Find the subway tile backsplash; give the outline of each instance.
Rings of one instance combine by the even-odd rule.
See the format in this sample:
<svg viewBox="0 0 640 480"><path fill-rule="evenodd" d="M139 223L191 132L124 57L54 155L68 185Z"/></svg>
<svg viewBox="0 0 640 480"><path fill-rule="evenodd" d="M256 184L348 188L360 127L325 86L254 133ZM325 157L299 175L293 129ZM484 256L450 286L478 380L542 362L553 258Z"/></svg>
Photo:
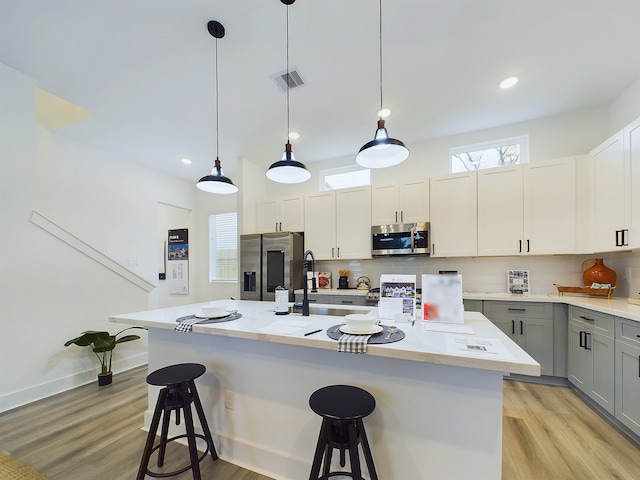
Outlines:
<svg viewBox="0 0 640 480"><path fill-rule="evenodd" d="M603 258L606 265L617 272L617 287L614 297L640 297L640 252L629 251L600 254L545 256L499 257L452 258L433 258L421 256L382 257L370 260L348 261L317 261L317 270L333 272L333 288L337 288L338 270L350 270L349 286L354 289L357 277L365 275L372 279L372 287L379 287L380 274L415 274L419 284L421 273L436 274L441 270L456 270L462 275L464 292L507 293L507 271L511 269L529 270L530 292L534 294L556 294L555 284L570 286L582 286L582 264L586 259Z"/></svg>

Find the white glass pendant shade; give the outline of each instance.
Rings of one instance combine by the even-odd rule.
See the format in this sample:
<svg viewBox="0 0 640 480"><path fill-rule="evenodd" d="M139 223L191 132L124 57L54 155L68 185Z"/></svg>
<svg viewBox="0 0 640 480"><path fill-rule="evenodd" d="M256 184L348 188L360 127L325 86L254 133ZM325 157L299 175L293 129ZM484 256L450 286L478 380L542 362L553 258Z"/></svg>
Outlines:
<svg viewBox="0 0 640 480"><path fill-rule="evenodd" d="M211 174L203 177L197 183L197 188L208 193L227 194L237 193L238 188L228 177L224 176L219 159L216 159L214 168L212 170Z"/></svg>
<svg viewBox="0 0 640 480"><path fill-rule="evenodd" d="M305 182L311 178L311 174L306 168L304 164L295 160L295 157L292 151L291 145L288 141L287 143L281 160L272 164L266 172L266 177L275 182L291 184Z"/></svg>
<svg viewBox="0 0 640 480"><path fill-rule="evenodd" d="M361 166L367 168L384 168L394 166L402 162L407 159L409 155L409 151L402 141L388 137L384 119L379 119L377 129L373 140L363 145L356 156L356 163Z"/></svg>

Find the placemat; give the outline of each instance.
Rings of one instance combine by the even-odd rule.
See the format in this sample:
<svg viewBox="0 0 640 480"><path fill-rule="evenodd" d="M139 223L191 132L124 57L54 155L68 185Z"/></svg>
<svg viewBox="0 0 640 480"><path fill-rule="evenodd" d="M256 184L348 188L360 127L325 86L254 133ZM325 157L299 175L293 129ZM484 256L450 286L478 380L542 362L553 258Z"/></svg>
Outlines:
<svg viewBox="0 0 640 480"><path fill-rule="evenodd" d="M201 324L220 323L235 320L240 318L243 316L238 312L234 312L229 315L221 318L198 318L194 315L189 315L177 318L176 321L179 324L173 329L179 332L189 332L192 330L192 326L197 324Z"/></svg>
<svg viewBox="0 0 640 480"><path fill-rule="evenodd" d="M376 334L372 334L367 344L378 344L393 343L404 339L406 335L405 332L400 329L398 329L389 339L385 339L388 334L388 329L386 325L380 325L383 327L383 331ZM331 327L327 330L327 334L331 339L338 340L343 334L338 328L342 325L338 324Z"/></svg>

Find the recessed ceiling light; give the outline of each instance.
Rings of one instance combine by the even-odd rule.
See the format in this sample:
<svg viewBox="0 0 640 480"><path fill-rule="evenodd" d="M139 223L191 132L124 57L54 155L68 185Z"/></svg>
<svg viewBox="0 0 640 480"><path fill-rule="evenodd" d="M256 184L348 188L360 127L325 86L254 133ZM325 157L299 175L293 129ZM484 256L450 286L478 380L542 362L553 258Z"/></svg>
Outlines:
<svg viewBox="0 0 640 480"><path fill-rule="evenodd" d="M517 84L519 80L518 77L509 77L501 82L499 86L500 86L501 89L507 89L512 87L516 84Z"/></svg>
<svg viewBox="0 0 640 480"><path fill-rule="evenodd" d="M385 118L389 116L391 112L390 109L384 108L379 111L378 114L380 118Z"/></svg>
<svg viewBox="0 0 640 480"><path fill-rule="evenodd" d="M193 162L191 160L186 158L182 158L181 161L184 165L189 165Z"/></svg>
<svg viewBox="0 0 640 480"><path fill-rule="evenodd" d="M289 132L289 136L288 134L289 139L294 140L295 140L299 139L300 135L299 133L295 132L291 131L293 132Z"/></svg>

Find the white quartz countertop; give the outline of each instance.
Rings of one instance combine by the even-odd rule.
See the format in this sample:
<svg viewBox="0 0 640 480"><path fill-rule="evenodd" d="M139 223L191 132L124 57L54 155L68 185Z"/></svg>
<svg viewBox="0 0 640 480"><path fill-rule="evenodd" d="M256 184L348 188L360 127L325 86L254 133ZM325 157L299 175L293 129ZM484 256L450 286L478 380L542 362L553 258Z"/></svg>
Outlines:
<svg viewBox="0 0 640 480"><path fill-rule="evenodd" d="M366 355L372 355L407 360L536 376L540 376L540 365L483 315L476 312L465 312L465 326L472 328L474 335L427 331L424 321L418 320L413 326L409 323L395 324L406 334L405 338L397 342L385 344L368 344ZM337 352L338 342L329 338L326 333L327 329L342 322L341 316L311 314L308 318L297 314L275 315L273 302L220 300L210 302L118 315L108 318L111 322L155 328L172 329L176 326L176 318L201 313L204 305L220 305L228 310L237 309L243 318L227 322L194 325L191 333L174 333L180 335L208 334L331 350L336 350L336 355L354 355ZM497 339L504 348L504 353L481 353L451 352L451 342L455 339L461 340L472 337L477 338ZM332 310L345 310L345 314L355 307L336 305L325 305ZM378 311L375 307L357 306L358 310L373 310ZM305 334L316 330L322 331L309 335ZM393 321L383 320L386 325ZM320 307L314 304L313 308Z"/></svg>

